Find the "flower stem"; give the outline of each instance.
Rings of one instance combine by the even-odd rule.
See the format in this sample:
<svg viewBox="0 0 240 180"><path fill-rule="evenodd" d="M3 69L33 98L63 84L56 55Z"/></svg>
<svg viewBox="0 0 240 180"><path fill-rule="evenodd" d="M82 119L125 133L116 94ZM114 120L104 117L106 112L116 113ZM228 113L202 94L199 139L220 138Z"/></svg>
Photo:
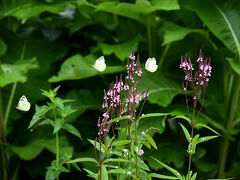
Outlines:
<svg viewBox="0 0 240 180"><path fill-rule="evenodd" d="M235 116L236 110L238 103L239 96L240 90L240 76L237 76L235 80L233 91L231 104L230 106L228 119L227 124L226 134L227 136L224 140L223 144L221 147L222 151L220 159L219 172L218 177L220 178L224 177L225 172L225 168L226 164L228 150L230 142L230 141L229 137L231 132L232 126L233 121Z"/></svg>
<svg viewBox="0 0 240 180"><path fill-rule="evenodd" d="M134 123L135 131L135 147L136 145L135 149L137 146L137 132L136 123L136 119ZM136 177L138 177L138 155L136 151Z"/></svg>

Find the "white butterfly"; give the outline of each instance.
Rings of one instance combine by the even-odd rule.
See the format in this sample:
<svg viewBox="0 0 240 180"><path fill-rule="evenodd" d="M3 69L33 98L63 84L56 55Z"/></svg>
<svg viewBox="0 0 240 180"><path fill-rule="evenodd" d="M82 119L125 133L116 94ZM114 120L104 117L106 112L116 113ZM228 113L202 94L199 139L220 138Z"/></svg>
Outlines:
<svg viewBox="0 0 240 180"><path fill-rule="evenodd" d="M97 71L103 72L106 68L106 66L104 56L102 56L98 58L95 62L93 66Z"/></svg>
<svg viewBox="0 0 240 180"><path fill-rule="evenodd" d="M147 60L145 65L145 69L151 72L155 72L157 70L158 66L157 64L156 66L156 60L153 56L153 58L148 58L148 60Z"/></svg>
<svg viewBox="0 0 240 180"><path fill-rule="evenodd" d="M31 105L28 101L25 95L23 95L20 99L16 108L21 111L29 111L31 106Z"/></svg>

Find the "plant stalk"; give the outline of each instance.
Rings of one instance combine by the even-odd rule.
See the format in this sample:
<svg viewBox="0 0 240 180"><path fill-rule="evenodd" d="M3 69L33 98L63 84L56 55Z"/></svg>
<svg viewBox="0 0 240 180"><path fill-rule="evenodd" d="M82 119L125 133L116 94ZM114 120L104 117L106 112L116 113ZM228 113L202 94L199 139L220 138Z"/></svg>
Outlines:
<svg viewBox="0 0 240 180"><path fill-rule="evenodd" d="M135 131L135 145L136 147L134 148L137 148L137 132L136 123L136 119L134 123ZM138 178L138 155L136 151L136 175Z"/></svg>
<svg viewBox="0 0 240 180"><path fill-rule="evenodd" d="M14 95L16 90L17 84L17 83L16 81L13 85L9 99L6 111L4 118L4 128L6 132L7 130L7 125L8 121L11 108Z"/></svg>
<svg viewBox="0 0 240 180"><path fill-rule="evenodd" d="M59 169L59 136L57 131L56 133L56 165L58 171ZM57 176L57 180L59 180L59 176Z"/></svg>
<svg viewBox="0 0 240 180"><path fill-rule="evenodd" d="M234 87L232 90L232 99L229 111L229 115L228 117L226 134L227 136L224 140L222 147L221 146L222 151L220 159L219 172L218 176L219 178L223 178L225 173L225 169L227 157L228 150L230 142L230 138L229 137L231 133L232 126L233 120L235 116L236 110L238 103L239 96L240 90L240 76L237 76L235 80Z"/></svg>

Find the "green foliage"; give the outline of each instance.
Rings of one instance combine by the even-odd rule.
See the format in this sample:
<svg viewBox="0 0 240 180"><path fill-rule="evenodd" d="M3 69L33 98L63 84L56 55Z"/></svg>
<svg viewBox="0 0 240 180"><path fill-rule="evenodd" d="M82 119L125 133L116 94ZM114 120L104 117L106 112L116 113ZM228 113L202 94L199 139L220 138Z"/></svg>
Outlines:
<svg viewBox="0 0 240 180"><path fill-rule="evenodd" d="M98 117L102 115L102 103L103 89L108 89L110 82L115 81L115 75L121 73L125 76L127 58L133 49L140 54L140 61L143 72L139 88L139 92L148 88L150 94L137 121L137 138L140 143L138 149L144 150L143 156L139 156L139 162L144 161L143 165L138 163L142 179L177 179L176 175L169 175L168 170L149 156L154 156L166 165L181 172L181 178L187 179L187 156L192 153L194 172L191 172L190 180L211 178L239 177L239 165L240 161L238 140L240 131L239 121L240 115L239 91L237 87L240 70L239 58L240 54L240 36L239 32L240 6L239 1L178 0L145 0L127 1L121 0L113 1L107 0L101 1L79 0L75 1L61 0L1 0L0 5L0 146L0 151L6 153L6 167L4 163L4 158L0 157L0 179L4 179L2 166L6 168L9 179L24 179L26 174L31 179L42 178L45 173L47 179L55 179L60 173L60 179L71 177L75 179L98 178L97 164L99 157L92 161L82 161L87 157L95 159L94 151L95 141L85 139L94 139L97 135L96 125ZM192 117L187 115L186 101L182 87L184 75L179 69L180 57L189 54L195 63L200 47L205 57L210 56L213 69L209 84L206 89L204 102L201 114L195 118L195 127L192 140L189 133ZM112 124L122 123L122 129L117 125L113 136L108 137L102 144L102 154L104 161L103 171L108 179L136 178L136 169L128 167L135 167L135 162L122 157L124 153L123 149L127 149L131 159L135 159L136 149L134 140L130 140L126 136L128 129L124 128L126 121L131 122L131 139L134 137L134 120L130 117L117 117L111 120ZM26 96L31 104L31 109L27 112L20 112L16 108L19 99L22 95ZM144 70L144 63L150 57L155 57L159 67L157 71L153 73ZM107 67L104 72L99 72L93 68L94 61L104 54ZM59 134L59 168L54 161L50 164L56 154L55 135ZM53 89L57 82L61 82L61 88L42 92L39 89ZM80 174L70 173L62 175L61 172L73 171L72 165ZM188 90L189 110L192 114L191 102L191 94ZM114 137L112 147L107 151L111 141L110 137ZM201 100L197 104L196 115L200 109ZM100 151L100 144L96 142L96 151ZM6 128L2 122L5 117L7 117ZM83 159L74 163L69 159ZM220 170L220 164L225 164L224 170ZM222 152L227 148L227 156ZM226 156L227 162L221 162ZM118 137L120 131L123 138ZM137 113L142 108L140 104ZM86 173L80 172L83 168ZM154 174L153 170L160 171ZM202 91L200 97L204 96Z"/></svg>

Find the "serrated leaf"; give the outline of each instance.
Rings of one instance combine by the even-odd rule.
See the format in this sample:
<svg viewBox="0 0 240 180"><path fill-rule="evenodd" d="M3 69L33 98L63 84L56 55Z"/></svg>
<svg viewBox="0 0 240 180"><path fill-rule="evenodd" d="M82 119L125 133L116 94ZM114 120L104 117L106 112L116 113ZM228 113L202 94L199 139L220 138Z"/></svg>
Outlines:
<svg viewBox="0 0 240 180"><path fill-rule="evenodd" d="M191 138L189 133L187 129L180 123L179 124L181 125L181 129L182 128L186 138L189 143L190 143L190 138Z"/></svg>
<svg viewBox="0 0 240 180"><path fill-rule="evenodd" d="M50 110L51 110L51 107L45 105L41 106L35 105L36 112L35 113L33 116L32 120L30 121L30 125L28 126L28 130L29 129L33 126L40 120L41 120L46 113Z"/></svg>
<svg viewBox="0 0 240 180"><path fill-rule="evenodd" d="M53 134L54 134L59 131L62 127L65 121L64 119L58 118L57 118L54 124L54 130Z"/></svg>
<svg viewBox="0 0 240 180"><path fill-rule="evenodd" d="M65 162L66 163L71 163L84 162L93 162L97 164L99 163L93 158L76 158L76 159Z"/></svg>
<svg viewBox="0 0 240 180"><path fill-rule="evenodd" d="M144 138L156 149L158 149L156 144L152 137L150 135L146 134L144 134Z"/></svg>
<svg viewBox="0 0 240 180"><path fill-rule="evenodd" d="M74 126L68 123L64 123L62 128L64 129L70 133L78 137L82 140L81 134L79 132Z"/></svg>

